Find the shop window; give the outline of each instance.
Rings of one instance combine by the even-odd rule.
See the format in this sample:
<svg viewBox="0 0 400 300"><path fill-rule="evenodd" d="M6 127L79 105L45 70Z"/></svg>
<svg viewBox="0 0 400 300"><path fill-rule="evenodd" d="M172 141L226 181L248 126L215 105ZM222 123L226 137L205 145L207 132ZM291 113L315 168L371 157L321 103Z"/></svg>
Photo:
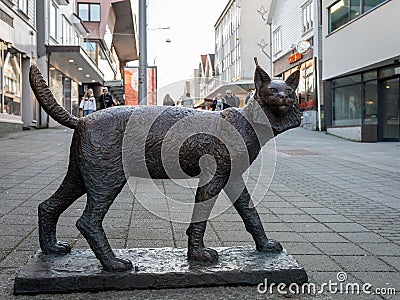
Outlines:
<svg viewBox="0 0 400 300"><path fill-rule="evenodd" d="M333 82L332 82L334 87L339 86L346 85L350 85L356 83L360 83L361 81L361 74L358 74L354 75L348 76L333 80Z"/></svg>
<svg viewBox="0 0 400 300"><path fill-rule="evenodd" d="M20 56L19 54L11 53L8 51L6 51L4 63L4 75L3 73L4 80L3 84L4 100L2 112L13 115L21 115L21 77Z"/></svg>
<svg viewBox="0 0 400 300"><path fill-rule="evenodd" d="M332 81L333 90L332 91L332 126L342 126L368 124L378 124L378 90L377 71L374 70L359 74L344 77Z"/></svg>
<svg viewBox="0 0 400 300"><path fill-rule="evenodd" d="M387 0L340 0L328 8L329 22L329 32L334 31L354 19L376 7Z"/></svg>
<svg viewBox="0 0 400 300"><path fill-rule="evenodd" d="M366 82L364 85L364 124L377 124L378 122L378 85L376 80L372 80L374 81Z"/></svg>
<svg viewBox="0 0 400 300"><path fill-rule="evenodd" d="M78 16L80 17L82 21L99 22L100 20L100 4L98 3L78 3Z"/></svg>
<svg viewBox="0 0 400 300"><path fill-rule="evenodd" d="M398 66L392 67L394 66L390 66L390 67L383 69L382 68L379 72L379 76L380 78L389 77L395 76L400 74L400 67Z"/></svg>
<svg viewBox="0 0 400 300"><path fill-rule="evenodd" d="M315 94L314 73L314 65L312 59L301 64L300 69L300 75L299 84L297 90L297 96L300 107L302 111L315 109L315 97L314 92ZM284 73L284 80L286 79L294 72L299 68L297 67L291 69Z"/></svg>
<svg viewBox="0 0 400 300"><path fill-rule="evenodd" d="M307 3L302 7L303 17L303 33L310 31L313 27L314 17L313 2L311 1Z"/></svg>
<svg viewBox="0 0 400 300"><path fill-rule="evenodd" d="M49 72L49 87L58 103L63 106L64 102L63 91L63 74L55 68L51 68Z"/></svg>
<svg viewBox="0 0 400 300"><path fill-rule="evenodd" d="M352 85L343 87L334 88L333 93L333 119L332 125L335 126L358 125L361 125L361 116L362 112L361 99L361 84Z"/></svg>

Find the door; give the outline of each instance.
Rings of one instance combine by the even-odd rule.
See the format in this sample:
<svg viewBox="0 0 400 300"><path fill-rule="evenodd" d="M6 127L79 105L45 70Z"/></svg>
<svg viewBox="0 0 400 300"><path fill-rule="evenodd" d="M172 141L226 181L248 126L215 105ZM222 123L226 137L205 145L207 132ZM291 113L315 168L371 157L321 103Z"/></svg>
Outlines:
<svg viewBox="0 0 400 300"><path fill-rule="evenodd" d="M399 108L400 96L400 81L399 77L390 79L383 80L382 85L382 123L382 128L383 140L390 141L400 141L400 120Z"/></svg>

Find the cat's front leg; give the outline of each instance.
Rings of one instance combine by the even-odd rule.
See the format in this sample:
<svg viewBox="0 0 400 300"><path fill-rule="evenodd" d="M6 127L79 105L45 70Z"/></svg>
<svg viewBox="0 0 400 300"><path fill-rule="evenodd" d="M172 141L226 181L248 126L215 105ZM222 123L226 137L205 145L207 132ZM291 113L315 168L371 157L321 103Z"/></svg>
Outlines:
<svg viewBox="0 0 400 300"><path fill-rule="evenodd" d="M252 203L250 195L241 176L237 178L231 178L228 183L224 189L226 193L232 202L235 208L241 217L244 223L246 229L252 236L255 242L257 251L266 252L277 253L281 252L283 248L279 242L271 239L268 239L266 235L261 221L258 213Z"/></svg>

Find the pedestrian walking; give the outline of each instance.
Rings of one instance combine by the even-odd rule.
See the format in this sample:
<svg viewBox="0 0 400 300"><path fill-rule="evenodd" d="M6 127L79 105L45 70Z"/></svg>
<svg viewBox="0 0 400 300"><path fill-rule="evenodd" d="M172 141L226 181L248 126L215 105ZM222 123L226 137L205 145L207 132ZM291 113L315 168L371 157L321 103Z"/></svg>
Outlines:
<svg viewBox="0 0 400 300"><path fill-rule="evenodd" d="M99 98L99 103L100 109L104 109L110 107L111 107L114 105L114 101L112 97L108 92L108 88L106 87L103 88L103 93Z"/></svg>
<svg viewBox="0 0 400 300"><path fill-rule="evenodd" d="M229 106L224 103L224 99L222 97L221 93L218 93L214 99L213 98L213 102L210 107L211 107L211 110L216 111L221 111Z"/></svg>
<svg viewBox="0 0 400 300"><path fill-rule="evenodd" d="M227 90L224 99L224 103L232 107L236 107L238 108L240 104L240 102L239 98L233 95L231 90Z"/></svg>
<svg viewBox="0 0 400 300"><path fill-rule="evenodd" d="M81 111L82 109L83 111L83 116L86 116L96 111L96 101L93 92L94 91L90 88L89 88L84 95L79 107Z"/></svg>

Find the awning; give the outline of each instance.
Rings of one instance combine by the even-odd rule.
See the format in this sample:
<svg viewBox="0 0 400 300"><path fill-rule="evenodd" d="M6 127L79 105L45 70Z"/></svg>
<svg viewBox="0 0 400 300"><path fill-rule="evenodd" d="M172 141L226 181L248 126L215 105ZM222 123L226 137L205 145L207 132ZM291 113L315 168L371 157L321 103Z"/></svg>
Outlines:
<svg viewBox="0 0 400 300"><path fill-rule="evenodd" d="M113 96L113 98L117 100L122 104L124 103L124 97L123 99L124 91L123 80L112 80L110 81L106 81L104 82L104 86L108 88L109 93Z"/></svg>
<svg viewBox="0 0 400 300"><path fill-rule="evenodd" d="M97 66L80 46L46 46L46 52L50 54L50 64L75 81L81 83L98 83L103 86L104 77L103 73L99 70Z"/></svg>
<svg viewBox="0 0 400 300"><path fill-rule="evenodd" d="M247 96L248 92L249 92L255 89L254 83L251 79L247 81L243 80L244 81L240 81L229 83L228 83L221 85L212 91L211 93L204 97L205 98L213 99L219 93L221 93L223 98L224 97L227 90L230 90L237 96L241 99L243 99Z"/></svg>
<svg viewBox="0 0 400 300"><path fill-rule="evenodd" d="M113 44L118 57L122 62L133 61L138 59L138 55L137 50L135 26L134 21L131 4L131 0L126 0L124 1L113 2L112 5L116 16L114 29L113 36Z"/></svg>

